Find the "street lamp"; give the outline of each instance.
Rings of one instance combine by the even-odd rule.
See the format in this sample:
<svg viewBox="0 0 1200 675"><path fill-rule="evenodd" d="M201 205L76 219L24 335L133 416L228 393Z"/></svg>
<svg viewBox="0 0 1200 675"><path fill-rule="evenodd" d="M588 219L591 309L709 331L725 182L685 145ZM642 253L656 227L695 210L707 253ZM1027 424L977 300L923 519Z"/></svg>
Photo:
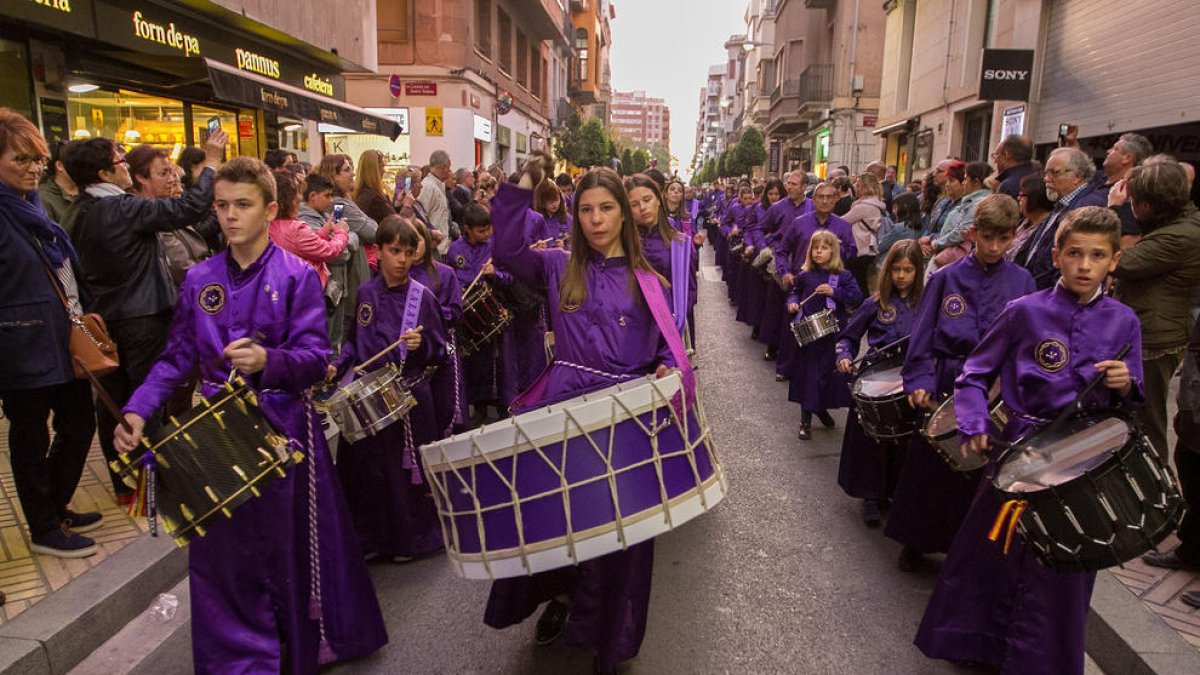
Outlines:
<svg viewBox="0 0 1200 675"><path fill-rule="evenodd" d="M742 44L744 51L748 52L752 51L755 47L770 47L774 46L770 43L750 41L744 41Z"/></svg>

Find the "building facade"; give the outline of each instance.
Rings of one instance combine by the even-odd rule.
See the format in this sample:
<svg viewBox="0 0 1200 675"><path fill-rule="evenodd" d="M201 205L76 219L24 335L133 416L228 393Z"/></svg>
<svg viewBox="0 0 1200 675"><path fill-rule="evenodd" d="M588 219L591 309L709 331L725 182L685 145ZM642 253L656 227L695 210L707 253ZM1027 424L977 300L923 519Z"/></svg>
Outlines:
<svg viewBox="0 0 1200 675"><path fill-rule="evenodd" d="M615 8L610 0L571 0L569 9L573 35L574 56L569 81L570 104L581 119L598 118L606 127L610 121L612 93L610 63L609 58L612 41L610 21L616 18Z"/></svg>
<svg viewBox="0 0 1200 675"><path fill-rule="evenodd" d="M611 128L613 132L641 146L660 145L670 148L670 111L664 99L660 98L647 97L644 91L622 92L613 92L611 111Z"/></svg>

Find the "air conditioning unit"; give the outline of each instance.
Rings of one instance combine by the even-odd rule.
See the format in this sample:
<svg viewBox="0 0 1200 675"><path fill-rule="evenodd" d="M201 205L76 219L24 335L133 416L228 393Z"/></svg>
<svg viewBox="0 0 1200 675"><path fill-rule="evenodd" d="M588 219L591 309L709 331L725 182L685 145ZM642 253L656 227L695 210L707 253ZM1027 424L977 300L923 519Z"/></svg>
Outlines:
<svg viewBox="0 0 1200 675"><path fill-rule="evenodd" d="M829 119L833 112L831 108L824 108L821 112L821 119Z"/></svg>

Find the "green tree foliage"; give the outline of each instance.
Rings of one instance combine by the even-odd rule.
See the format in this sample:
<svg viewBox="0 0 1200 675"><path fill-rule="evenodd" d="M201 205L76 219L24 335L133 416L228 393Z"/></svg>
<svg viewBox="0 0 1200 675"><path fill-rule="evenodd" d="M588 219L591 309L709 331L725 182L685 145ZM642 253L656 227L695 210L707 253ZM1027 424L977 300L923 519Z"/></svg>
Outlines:
<svg viewBox="0 0 1200 675"><path fill-rule="evenodd" d="M630 174L641 173L647 169L650 157L649 153L645 149L639 148L632 151L631 156L631 163L629 168Z"/></svg>
<svg viewBox="0 0 1200 675"><path fill-rule="evenodd" d="M730 151L730 155L727 161L726 168L729 176L739 176L752 173L753 169L763 164L767 159L764 136L756 127L747 127L743 132L736 146Z"/></svg>
<svg viewBox="0 0 1200 675"><path fill-rule="evenodd" d="M609 166L609 158L616 156L616 147L599 120L591 119L582 123L577 115L568 120L565 128L557 133L555 147L560 158L580 167Z"/></svg>
<svg viewBox="0 0 1200 675"><path fill-rule="evenodd" d="M722 152L717 159L716 170L717 177L724 178L732 175L729 165L730 151L728 148Z"/></svg>
<svg viewBox="0 0 1200 675"><path fill-rule="evenodd" d="M621 170L620 172L622 176L626 176L631 175L630 168L633 164L632 155L632 151L627 147L623 149L621 156Z"/></svg>

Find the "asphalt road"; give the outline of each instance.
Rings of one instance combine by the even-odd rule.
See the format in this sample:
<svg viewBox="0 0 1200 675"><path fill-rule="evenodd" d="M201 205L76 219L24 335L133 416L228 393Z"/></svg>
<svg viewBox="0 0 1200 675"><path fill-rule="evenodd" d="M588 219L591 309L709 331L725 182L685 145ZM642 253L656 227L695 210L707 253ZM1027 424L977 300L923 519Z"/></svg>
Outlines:
<svg viewBox="0 0 1200 675"><path fill-rule="evenodd" d="M844 412L836 413L838 428L829 431L817 425L812 442L796 440L799 408L786 400L786 384L773 381L773 363L763 362L761 346L749 340L749 328L737 322L706 248L697 315L701 397L729 478L730 495L713 511L658 539L648 631L639 656L624 666L621 673L964 673L962 669L927 659L911 644L936 573L935 564L916 574L904 574L895 567L898 545L861 524L858 502L845 496L835 484ZM501 632L481 623L489 584L455 577L442 555L406 564L375 563L370 566L389 629L390 644L377 655L332 669L338 673L590 673L591 655L562 644L538 649L532 642L535 618Z"/></svg>

